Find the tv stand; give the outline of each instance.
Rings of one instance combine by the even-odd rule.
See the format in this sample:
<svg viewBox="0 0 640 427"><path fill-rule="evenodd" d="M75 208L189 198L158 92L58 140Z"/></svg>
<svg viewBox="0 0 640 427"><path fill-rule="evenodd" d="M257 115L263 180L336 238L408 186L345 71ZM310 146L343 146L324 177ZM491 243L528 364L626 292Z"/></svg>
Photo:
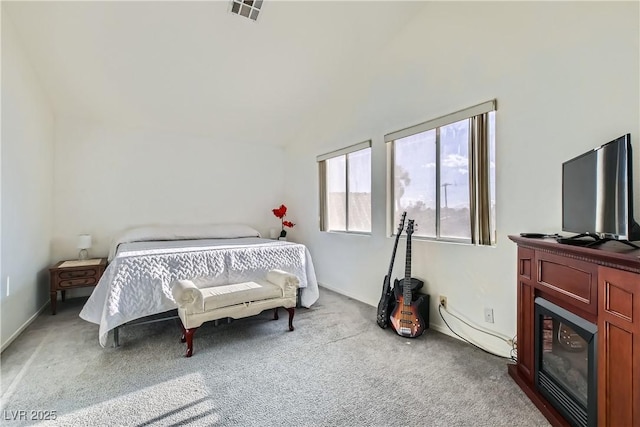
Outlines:
<svg viewBox="0 0 640 427"><path fill-rule="evenodd" d="M597 398L597 423L598 427L640 426L640 338L640 250L628 250L617 245L609 245L598 250L582 247L559 244L551 239L534 239L517 236L508 237L518 245L517 254L517 363L508 367L510 375L554 427L569 427L568 422L539 391L535 383L535 298L539 296L596 325L598 330L596 357L598 371L596 388Z"/></svg>

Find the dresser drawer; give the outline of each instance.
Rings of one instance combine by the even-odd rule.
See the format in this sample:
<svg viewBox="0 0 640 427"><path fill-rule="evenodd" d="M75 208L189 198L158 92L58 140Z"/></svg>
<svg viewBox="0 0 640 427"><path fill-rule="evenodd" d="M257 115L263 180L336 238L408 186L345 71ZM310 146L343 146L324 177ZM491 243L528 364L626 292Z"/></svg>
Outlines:
<svg viewBox="0 0 640 427"><path fill-rule="evenodd" d="M87 286L94 285L98 282L95 276L93 277L81 278L62 280L57 284L61 288L66 288L82 286Z"/></svg>

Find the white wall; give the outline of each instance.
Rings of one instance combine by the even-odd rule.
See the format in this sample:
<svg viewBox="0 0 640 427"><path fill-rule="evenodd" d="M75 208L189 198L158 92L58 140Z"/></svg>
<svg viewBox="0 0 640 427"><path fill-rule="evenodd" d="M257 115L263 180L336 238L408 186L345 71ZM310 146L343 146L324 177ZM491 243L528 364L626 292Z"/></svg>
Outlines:
<svg viewBox="0 0 640 427"><path fill-rule="evenodd" d="M3 9L2 18L2 75L1 188L1 241L0 272L1 336L2 350L18 334L27 323L49 299L48 274L52 228L53 129L54 121L48 100L42 90L31 66L23 51L10 18Z"/></svg>
<svg viewBox="0 0 640 427"><path fill-rule="evenodd" d="M57 118L55 134L55 166L53 255L55 259L77 258L76 235L87 232L93 236L93 246L89 256L106 256L114 234L127 227L144 224L246 223L256 228L267 238L269 227L279 226L278 220L271 214L271 209L287 202L283 199L284 178L288 173L284 167L284 153L282 148L247 145L184 134L173 134L131 129L121 129L69 118Z"/></svg>
<svg viewBox="0 0 640 427"><path fill-rule="evenodd" d="M425 290L432 296L430 322L435 329L447 331L436 312L437 295L447 295L449 307L479 324L511 337L516 333L516 246L506 236L523 232L559 232L561 228L561 162L630 131L633 137L635 185L640 177L639 3L576 2L500 2L486 3L434 2L429 4L394 41L381 49L377 60L365 69L355 70L341 85L341 95L329 105L320 106L315 120L286 151L295 181L287 189L292 209L305 218L318 217L316 155L371 138L373 142L373 232L371 237L319 232L316 223L297 228L293 237L309 245L321 284L370 304L377 306L394 239L387 237L386 206L386 150L382 135L497 97L497 247L480 247L413 240L413 276L426 280ZM510 348L493 338L473 335L479 343L506 356ZM394 277L403 276L404 243L401 239ZM495 325L483 323L483 307L494 308ZM640 185L635 186L635 218L640 218Z"/></svg>

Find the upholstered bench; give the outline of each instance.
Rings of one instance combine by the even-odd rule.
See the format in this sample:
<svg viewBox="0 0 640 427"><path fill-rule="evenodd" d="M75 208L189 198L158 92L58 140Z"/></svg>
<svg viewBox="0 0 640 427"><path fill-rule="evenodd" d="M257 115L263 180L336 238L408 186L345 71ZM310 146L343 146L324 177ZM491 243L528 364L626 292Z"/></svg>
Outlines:
<svg viewBox="0 0 640 427"><path fill-rule="evenodd" d="M268 272L265 280L214 286L207 286L198 280L199 287L190 280L177 280L172 283L172 294L178 306L178 314L182 323L182 333L181 341L187 344L186 358L193 354L193 334L204 322L226 318L238 319L259 314L266 309L274 309L274 320L278 320L278 307L285 307L289 314L289 330L294 331L293 320L295 311L297 290L300 282L296 276L280 270L272 270Z"/></svg>

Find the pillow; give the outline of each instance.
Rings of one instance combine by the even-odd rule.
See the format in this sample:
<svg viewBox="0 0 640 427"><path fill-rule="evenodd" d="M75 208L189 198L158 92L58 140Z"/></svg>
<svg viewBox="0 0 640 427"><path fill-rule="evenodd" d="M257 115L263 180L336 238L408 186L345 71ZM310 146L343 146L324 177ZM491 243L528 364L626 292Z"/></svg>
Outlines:
<svg viewBox="0 0 640 427"><path fill-rule="evenodd" d="M110 260L114 259L119 244L141 241L174 240L186 240L212 238L261 237L260 233L248 225L240 224L202 224L198 225L151 225L135 227L125 230L116 236L112 241L108 258Z"/></svg>

